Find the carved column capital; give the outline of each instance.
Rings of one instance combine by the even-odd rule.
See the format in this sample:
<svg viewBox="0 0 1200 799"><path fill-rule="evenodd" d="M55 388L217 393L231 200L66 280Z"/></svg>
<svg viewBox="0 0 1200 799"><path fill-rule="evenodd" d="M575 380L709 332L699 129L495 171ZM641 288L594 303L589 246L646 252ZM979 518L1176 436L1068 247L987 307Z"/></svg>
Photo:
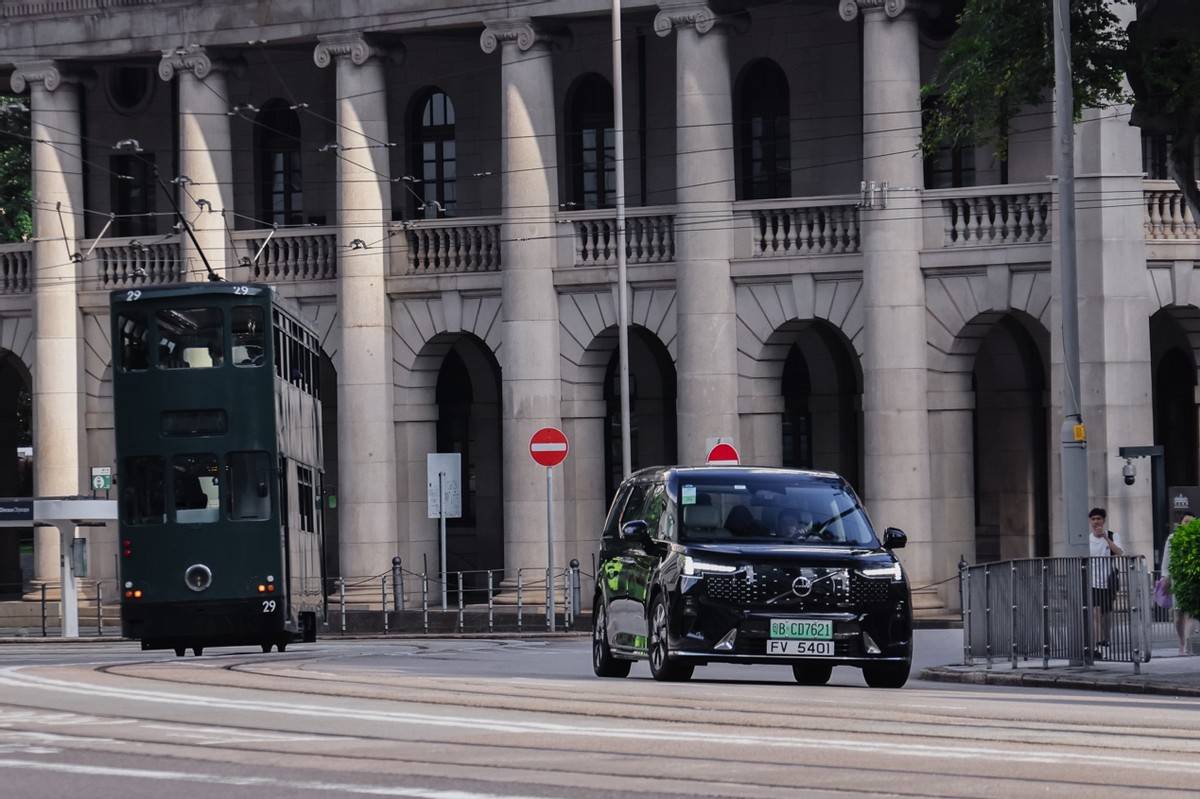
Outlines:
<svg viewBox="0 0 1200 799"><path fill-rule="evenodd" d="M736 32L744 32L748 26L749 16L744 12L729 14L720 14L713 10L706 2L693 0L665 0L659 3L660 10L653 21L653 28L659 37L669 36L675 28L693 26L698 34L705 34L718 27L729 28Z"/></svg>
<svg viewBox="0 0 1200 799"><path fill-rule="evenodd" d="M83 83L83 77L80 73L73 71L66 65L61 62L52 60L41 60L21 63L16 64L10 80L11 89L16 93L24 93L31 85L40 83L49 92L53 92L64 84Z"/></svg>
<svg viewBox="0 0 1200 799"><path fill-rule="evenodd" d="M480 36L480 46L483 52L489 54L494 53L503 43L514 43L521 52L526 52L538 45L550 45L558 43L564 35L563 31L549 29L535 23L530 19L485 20L485 29Z"/></svg>
<svg viewBox="0 0 1200 799"><path fill-rule="evenodd" d="M241 74L241 61L216 58L212 57L204 46L196 45L189 45L185 47L163 50L157 72L161 80L170 81L179 73L190 72L198 79L203 80L214 71L222 71Z"/></svg>
<svg viewBox="0 0 1200 799"><path fill-rule="evenodd" d="M395 61L402 60L404 53L402 49L395 47L383 48L361 33L350 33L318 37L318 43L315 47L313 56L316 66L320 68L329 67L337 58L348 58L351 63L357 66L362 66L372 59Z"/></svg>
<svg viewBox="0 0 1200 799"><path fill-rule="evenodd" d="M915 5L911 0L839 0L839 15L846 21L852 21L857 18L862 11L877 9L881 9L889 18L894 19L898 18L907 11L913 9Z"/></svg>

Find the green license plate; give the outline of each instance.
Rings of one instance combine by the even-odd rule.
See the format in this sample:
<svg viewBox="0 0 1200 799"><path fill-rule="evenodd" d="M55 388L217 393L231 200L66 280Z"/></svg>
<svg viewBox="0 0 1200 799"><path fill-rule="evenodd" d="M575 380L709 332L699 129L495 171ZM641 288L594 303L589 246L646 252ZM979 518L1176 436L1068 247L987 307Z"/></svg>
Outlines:
<svg viewBox="0 0 1200 799"><path fill-rule="evenodd" d="M832 640L832 620L775 619L770 621L770 639L822 640Z"/></svg>

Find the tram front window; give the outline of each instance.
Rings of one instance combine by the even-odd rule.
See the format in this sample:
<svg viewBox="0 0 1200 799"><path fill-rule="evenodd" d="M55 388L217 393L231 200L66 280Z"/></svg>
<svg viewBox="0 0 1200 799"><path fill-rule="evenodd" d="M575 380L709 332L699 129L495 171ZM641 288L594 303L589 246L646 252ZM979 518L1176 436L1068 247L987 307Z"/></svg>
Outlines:
<svg viewBox="0 0 1200 799"><path fill-rule="evenodd" d="M272 479L269 455L265 452L230 452L228 456L230 483L228 487L230 511L230 518L234 520L264 520L270 518L271 510L270 486Z"/></svg>
<svg viewBox="0 0 1200 799"><path fill-rule="evenodd" d="M265 347L265 332L262 308L255 306L235 307L232 312L232 361L235 366L259 366L264 363Z"/></svg>
<svg viewBox="0 0 1200 799"><path fill-rule="evenodd" d="M213 308L197 308L193 309L164 309L157 312L159 346L158 365L164 369L221 367L224 362L223 317L220 310Z"/></svg>
<svg viewBox="0 0 1200 799"><path fill-rule="evenodd" d="M162 458L153 456L125 458L125 470L121 475L122 516L125 523L131 525L161 524L166 522L164 495L164 464Z"/></svg>
<svg viewBox="0 0 1200 799"><path fill-rule="evenodd" d="M148 368L150 355L149 340L149 330L144 314L136 312L121 313L119 320L119 359L121 368L126 371L140 371Z"/></svg>
<svg viewBox="0 0 1200 799"><path fill-rule="evenodd" d="M219 468L216 456L209 454L177 455L173 460L175 512L175 521L180 524L211 523L219 520Z"/></svg>

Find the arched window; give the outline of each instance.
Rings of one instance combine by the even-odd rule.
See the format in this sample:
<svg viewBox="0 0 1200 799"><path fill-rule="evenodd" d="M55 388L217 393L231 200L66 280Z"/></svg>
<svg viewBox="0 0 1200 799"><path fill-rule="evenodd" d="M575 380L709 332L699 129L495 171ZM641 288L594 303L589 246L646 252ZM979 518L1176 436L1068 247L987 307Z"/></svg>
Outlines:
<svg viewBox="0 0 1200 799"><path fill-rule="evenodd" d="M747 66L738 80L737 141L740 199L759 199L791 196L790 157L789 90L786 77L778 65L767 59L760 59Z"/></svg>
<svg viewBox="0 0 1200 799"><path fill-rule="evenodd" d="M571 183L569 195L576 208L589 209L609 207L615 203L615 144L612 88L608 81L600 75L592 73L577 79L568 94L568 150L569 174Z"/></svg>
<svg viewBox="0 0 1200 799"><path fill-rule="evenodd" d="M256 165L258 174L258 215L261 220L277 224L298 224L303 222L303 185L301 167L301 131L299 117L283 99L273 99L264 104L256 117L255 138Z"/></svg>
<svg viewBox="0 0 1200 799"><path fill-rule="evenodd" d="M439 89L433 88L421 93L414 104L410 124L412 147L412 174L420 180L413 189L420 198L410 195L413 216L428 218L455 216L457 201L456 183L457 179L455 129L455 110L451 99Z"/></svg>

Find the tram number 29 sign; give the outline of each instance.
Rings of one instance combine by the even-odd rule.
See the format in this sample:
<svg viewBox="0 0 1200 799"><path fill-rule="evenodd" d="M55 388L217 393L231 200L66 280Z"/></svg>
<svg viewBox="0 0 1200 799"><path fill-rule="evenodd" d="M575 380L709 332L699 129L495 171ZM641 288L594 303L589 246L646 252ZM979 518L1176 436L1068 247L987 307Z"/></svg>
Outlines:
<svg viewBox="0 0 1200 799"><path fill-rule="evenodd" d="M532 458L536 463L547 468L556 466L563 462L567 456L569 448L567 437L561 430L553 427L544 427L534 433L530 440L529 451Z"/></svg>

